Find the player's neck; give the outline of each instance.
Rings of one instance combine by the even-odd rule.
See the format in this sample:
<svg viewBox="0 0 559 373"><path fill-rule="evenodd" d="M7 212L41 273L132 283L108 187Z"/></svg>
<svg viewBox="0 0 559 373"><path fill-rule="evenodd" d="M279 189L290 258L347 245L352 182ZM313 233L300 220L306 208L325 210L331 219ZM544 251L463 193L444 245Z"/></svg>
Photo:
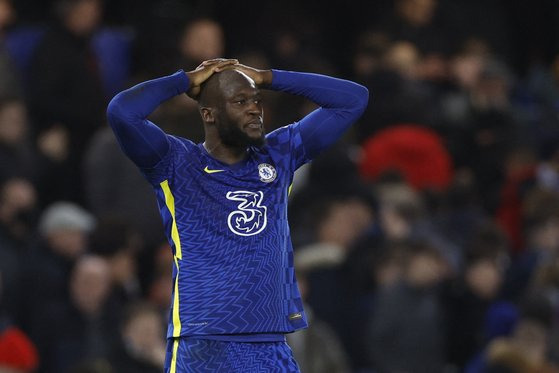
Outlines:
<svg viewBox="0 0 559 373"><path fill-rule="evenodd" d="M203 145L207 152L214 158L224 163L229 164L234 164L239 162L246 158L247 154L247 146L240 147L236 147L228 146L220 142L214 142L206 140Z"/></svg>

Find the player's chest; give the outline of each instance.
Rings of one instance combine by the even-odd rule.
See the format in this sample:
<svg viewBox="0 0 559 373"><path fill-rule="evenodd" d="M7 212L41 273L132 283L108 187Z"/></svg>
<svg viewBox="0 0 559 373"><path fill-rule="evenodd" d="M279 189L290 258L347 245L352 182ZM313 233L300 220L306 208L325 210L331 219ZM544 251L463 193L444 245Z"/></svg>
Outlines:
<svg viewBox="0 0 559 373"><path fill-rule="evenodd" d="M223 164L214 160L205 158L201 159L197 162L196 167L190 168L189 173L191 178L196 180L201 188L213 190L218 189L244 189L266 191L271 191L280 188L287 182L288 184L286 172L279 167L270 157L251 159L243 163L231 166Z"/></svg>

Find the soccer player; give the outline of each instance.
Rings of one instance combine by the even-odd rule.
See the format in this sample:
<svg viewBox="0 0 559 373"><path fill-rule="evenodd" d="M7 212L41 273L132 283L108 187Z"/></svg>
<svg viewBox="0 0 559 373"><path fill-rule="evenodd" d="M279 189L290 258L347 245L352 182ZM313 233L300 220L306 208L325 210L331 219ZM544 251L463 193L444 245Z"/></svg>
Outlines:
<svg viewBox="0 0 559 373"><path fill-rule="evenodd" d="M172 305L167 336L168 340L166 372L299 372L298 367L283 335L308 326L294 274L292 247L287 219L288 194L295 170L312 159L322 150L335 142L366 108L369 96L367 88L352 82L316 74L251 68L228 58L205 61L191 72L179 71L172 75L144 82L118 94L108 106L108 120L123 150L138 167L155 190L166 232L174 254ZM205 131L205 141L199 144L167 134L146 118L163 101L184 93L197 100ZM319 108L299 121L265 135L260 87L302 96L318 104Z"/></svg>

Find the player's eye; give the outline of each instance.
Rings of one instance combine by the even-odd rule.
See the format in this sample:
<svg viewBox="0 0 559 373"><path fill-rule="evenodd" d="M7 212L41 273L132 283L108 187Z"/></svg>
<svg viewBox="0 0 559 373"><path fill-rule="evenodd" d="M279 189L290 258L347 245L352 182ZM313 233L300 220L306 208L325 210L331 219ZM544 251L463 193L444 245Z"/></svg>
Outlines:
<svg viewBox="0 0 559 373"><path fill-rule="evenodd" d="M235 103L239 105L243 105L246 104L247 100L245 99L239 99L241 100L236 100Z"/></svg>

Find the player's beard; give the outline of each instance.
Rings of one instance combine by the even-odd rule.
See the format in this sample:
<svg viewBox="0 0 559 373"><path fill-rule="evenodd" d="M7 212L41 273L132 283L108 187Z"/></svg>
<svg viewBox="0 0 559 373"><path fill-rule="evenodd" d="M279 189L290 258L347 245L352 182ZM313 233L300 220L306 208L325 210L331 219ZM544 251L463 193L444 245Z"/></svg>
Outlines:
<svg viewBox="0 0 559 373"><path fill-rule="evenodd" d="M250 146L261 147L266 143L265 137L263 131L261 136L256 138L250 136L246 133L241 130L238 126L234 125L222 125L217 127L218 133L223 144L233 147L248 147Z"/></svg>

